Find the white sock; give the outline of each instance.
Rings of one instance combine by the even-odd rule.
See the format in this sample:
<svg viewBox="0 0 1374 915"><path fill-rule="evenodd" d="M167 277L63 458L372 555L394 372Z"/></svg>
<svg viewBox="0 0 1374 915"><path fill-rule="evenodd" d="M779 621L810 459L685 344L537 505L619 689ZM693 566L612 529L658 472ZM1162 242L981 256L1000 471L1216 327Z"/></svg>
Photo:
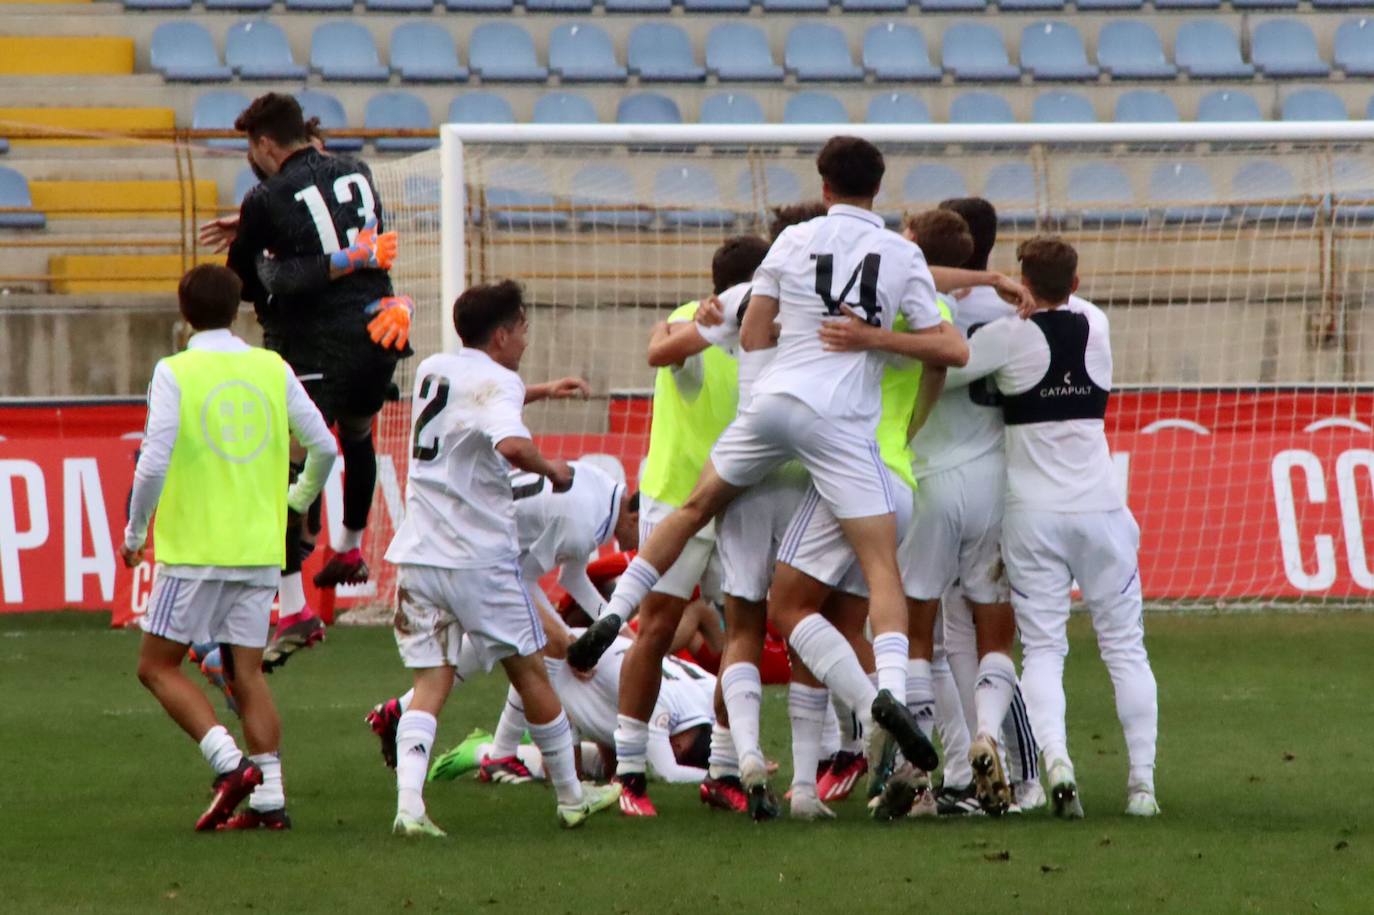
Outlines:
<svg viewBox="0 0 1374 915"><path fill-rule="evenodd" d="M578 748L581 759L581 771L587 780L597 782L604 780L608 775L604 769L604 758L598 745L589 741L582 741Z"/></svg>
<svg viewBox="0 0 1374 915"><path fill-rule="evenodd" d="M735 745L737 756L742 761L747 757L756 757L762 763L763 756L760 746L760 716L762 687L759 669L756 665L745 662L736 662L722 672L720 680L723 696L731 725L730 729Z"/></svg>
<svg viewBox="0 0 1374 915"><path fill-rule="evenodd" d="M841 734L839 722L839 718L834 709L833 704L827 703L826 714L821 737L821 750L822 758L827 758L836 754L841 748Z"/></svg>
<svg viewBox="0 0 1374 915"><path fill-rule="evenodd" d="M1017 686L1016 672L1014 662L1007 654L1000 652L990 652L980 660L975 690L977 733L995 736L999 735Z"/></svg>
<svg viewBox="0 0 1374 915"><path fill-rule="evenodd" d="M199 742L201 753L217 775L224 775L236 769L242 760L243 755L232 737L223 725L214 725Z"/></svg>
<svg viewBox="0 0 1374 915"><path fill-rule="evenodd" d="M414 689L412 688L400 696L397 701L403 715L409 708L414 696Z"/></svg>
<svg viewBox="0 0 1374 915"><path fill-rule="evenodd" d="M878 688L888 690L898 701L905 702L906 696L909 640L905 633L895 632L877 634L873 640L873 647L876 671L878 675Z"/></svg>
<svg viewBox="0 0 1374 915"><path fill-rule="evenodd" d="M789 686L788 707L792 731L793 776L792 785L795 793L798 786L809 786L811 793L815 792L818 765L820 758L821 736L825 726L826 713L829 705L829 691L824 688L816 688L792 681Z"/></svg>
<svg viewBox="0 0 1374 915"><path fill-rule="evenodd" d="M582 799L581 785L577 777L570 725L564 712L560 710L558 716L551 721L541 724L529 723L529 730L533 741L542 755L544 770L553 786L559 805L572 805L580 803Z"/></svg>
<svg viewBox="0 0 1374 915"><path fill-rule="evenodd" d="M520 744L514 755L524 765L534 779L541 780L545 778L547 774L544 767L542 753L537 746L530 744Z"/></svg>
<svg viewBox="0 0 1374 915"><path fill-rule="evenodd" d="M944 785L951 788L963 788L972 781L973 774L968 759L970 736L967 728L958 690L947 662L939 655L932 663L932 683L934 688L937 729L943 750L941 755L944 762Z"/></svg>
<svg viewBox="0 0 1374 915"><path fill-rule="evenodd" d="M279 586L279 594L280 604L279 617L291 616L305 609L306 602L301 573L282 574Z"/></svg>
<svg viewBox="0 0 1374 915"><path fill-rule="evenodd" d="M1036 738L1041 746L1043 759L1047 765L1057 759L1068 760L1065 718L1066 703L1063 685L1064 656L1053 650L1042 650L1026 645L1023 656L1021 687Z"/></svg>
<svg viewBox="0 0 1374 915"><path fill-rule="evenodd" d="M856 753L862 753L863 728L858 715L846 705L832 692L830 695L831 703L839 733L839 749L847 752Z"/></svg>
<svg viewBox="0 0 1374 915"><path fill-rule="evenodd" d="M284 787L279 753L275 752L249 756L250 762L261 770L264 780L252 793L249 800L249 805L252 810L262 812L284 808L285 804Z"/></svg>
<svg viewBox="0 0 1374 915"><path fill-rule="evenodd" d="M404 713L398 722L397 731L397 758L396 775L398 794L398 811L417 818L425 814L425 806L422 794L437 729L436 717L427 712L410 710Z"/></svg>
<svg viewBox="0 0 1374 915"><path fill-rule="evenodd" d="M922 731L929 740L933 737L935 724L935 697L931 662L923 659L907 659L905 666L904 687L907 707L916 719Z"/></svg>
<svg viewBox="0 0 1374 915"><path fill-rule="evenodd" d="M713 779L732 777L739 777L739 761L731 729L717 723L712 726L710 749L708 761L708 776Z"/></svg>
<svg viewBox="0 0 1374 915"><path fill-rule="evenodd" d="M617 726L614 735L618 775L645 774L647 762L648 723L622 714L617 714Z"/></svg>
<svg viewBox="0 0 1374 915"><path fill-rule="evenodd" d="M505 705L494 734L492 758L498 759L515 756L526 729L526 723L522 700L513 686L508 689Z"/></svg>
<svg viewBox="0 0 1374 915"><path fill-rule="evenodd" d="M612 595L606 606L608 612L615 613L623 620L628 620L660 578L660 573L651 565L637 555L629 564L618 580Z"/></svg>
<svg viewBox="0 0 1374 915"><path fill-rule="evenodd" d="M338 544L334 546L336 552L344 553L354 549L360 549L364 531L362 530L355 530L344 527L342 536Z"/></svg>
<svg viewBox="0 0 1374 915"><path fill-rule="evenodd" d="M877 693L848 642L837 629L818 613L808 615L793 630L787 641L813 675L824 683L847 706L859 715L861 724L867 726L871 719L871 707Z"/></svg>

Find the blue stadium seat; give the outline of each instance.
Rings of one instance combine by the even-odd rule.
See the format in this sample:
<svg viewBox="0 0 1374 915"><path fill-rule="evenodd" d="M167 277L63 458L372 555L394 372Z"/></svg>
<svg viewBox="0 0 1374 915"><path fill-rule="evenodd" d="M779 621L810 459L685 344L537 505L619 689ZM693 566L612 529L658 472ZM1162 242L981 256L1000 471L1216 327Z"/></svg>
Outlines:
<svg viewBox="0 0 1374 915"><path fill-rule="evenodd" d="M920 124L931 123L931 116L927 105L920 98L904 93L893 92L874 95L868 106L865 119L867 123L896 124Z"/></svg>
<svg viewBox="0 0 1374 915"><path fill-rule="evenodd" d="M1334 213L1337 220L1341 223L1374 221L1374 173L1367 159L1339 156L1332 161L1332 174Z"/></svg>
<svg viewBox="0 0 1374 915"><path fill-rule="evenodd" d="M236 176L233 188L233 199L236 205L240 205L248 193L259 183L259 179L250 167L243 167Z"/></svg>
<svg viewBox="0 0 1374 915"><path fill-rule="evenodd" d="M641 93L622 96L617 107L616 122L623 124L678 124L683 122L678 105L673 99L654 93Z"/></svg>
<svg viewBox="0 0 1374 915"><path fill-rule="evenodd" d="M629 35L627 62L630 73L637 75L641 81L700 82L705 78L705 69L696 62L691 42L685 31L678 26L666 23L651 22L637 25Z"/></svg>
<svg viewBox="0 0 1374 915"><path fill-rule="evenodd" d="M1031 166L1024 162L1010 162L999 164L990 169L984 183L982 196L996 205L998 222L1009 225L1032 225L1036 222L1040 196L1038 189L1039 183Z"/></svg>
<svg viewBox="0 0 1374 915"><path fill-rule="evenodd" d="M486 92L472 92L453 98L446 115L446 121L452 123L515 123L515 117L509 101L497 94Z"/></svg>
<svg viewBox="0 0 1374 915"><path fill-rule="evenodd" d="M849 124L850 118L843 104L834 96L823 92L805 91L791 95L784 108L783 122L789 124Z"/></svg>
<svg viewBox="0 0 1374 915"><path fill-rule="evenodd" d="M1266 160L1255 160L1243 165L1233 174L1230 187L1232 198L1245 203L1233 205L1233 212L1245 222L1311 223L1315 218L1317 209L1312 203L1303 202L1295 179L1289 171L1276 163Z"/></svg>
<svg viewBox="0 0 1374 915"><path fill-rule="evenodd" d="M1246 92L1238 90L1219 90L1207 94L1199 102L1197 120L1204 122L1216 122L1257 121L1266 119L1254 97Z"/></svg>
<svg viewBox="0 0 1374 915"><path fill-rule="evenodd" d="M540 97L534 104L532 115L532 122L538 124L593 124L599 121L595 108L590 100L580 94L572 92L551 92Z"/></svg>
<svg viewBox="0 0 1374 915"><path fill-rule="evenodd" d="M481 12L485 13L508 12L514 8L514 0L444 0L446 10L454 12Z"/></svg>
<svg viewBox="0 0 1374 915"><path fill-rule="evenodd" d="M434 130L428 107L421 99L408 92L396 91L378 94L368 100L364 113L364 127L368 129L385 130L394 129L417 130ZM412 152L435 148L439 142L437 135L430 137L387 137L375 139L374 144L378 151L389 152Z"/></svg>
<svg viewBox="0 0 1374 915"><path fill-rule="evenodd" d="M674 0L605 0L605 9L607 13L656 13L667 14L671 12Z"/></svg>
<svg viewBox="0 0 1374 915"><path fill-rule="evenodd" d="M350 13L354 5L354 0L286 0L286 10L291 11L322 12L333 12Z"/></svg>
<svg viewBox="0 0 1374 915"><path fill-rule="evenodd" d="M1075 92L1053 92L1041 94L1033 102L1031 121L1035 123L1094 123L1097 119L1092 103L1086 96Z"/></svg>
<svg viewBox="0 0 1374 915"><path fill-rule="evenodd" d="M226 81L232 78L231 69L220 63L215 43L207 30L197 22L176 21L159 24L152 34L149 51L151 68L168 80L198 82Z"/></svg>
<svg viewBox="0 0 1374 915"><path fill-rule="evenodd" d="M1051 11L1061 11L1065 5L1065 0L998 0L998 11L1014 12Z"/></svg>
<svg viewBox="0 0 1374 915"><path fill-rule="evenodd" d="M502 228L521 229L561 228L569 225L570 217L566 212L561 211L556 197L546 191L552 185L547 175L536 166L525 164L503 166L489 177L485 192L486 206L493 223Z"/></svg>
<svg viewBox="0 0 1374 915"><path fill-rule="evenodd" d="M1154 5L1157 10L1173 9L1196 10L1215 10L1220 8L1222 0L1154 0Z"/></svg>
<svg viewBox="0 0 1374 915"><path fill-rule="evenodd" d="M389 79L389 70L381 64L376 46L368 29L354 21L337 21L321 24L315 29L311 39L310 68L327 81L385 81Z"/></svg>
<svg viewBox="0 0 1374 915"><path fill-rule="evenodd" d="M785 75L783 69L774 62L766 36L757 26L740 23L729 23L716 26L707 34L705 57L707 71L722 81L781 81Z"/></svg>
<svg viewBox="0 0 1374 915"><path fill-rule="evenodd" d="M533 43L528 33L518 25L506 22L488 22L477 26L472 33L469 44L469 67L485 81L518 82L541 82L547 79L549 71L538 63Z"/></svg>
<svg viewBox="0 0 1374 915"><path fill-rule="evenodd" d="M405 82L455 82L467 80L468 70L460 64L455 44L449 31L430 22L409 22L398 26L391 34L389 56L393 71Z"/></svg>
<svg viewBox="0 0 1374 915"><path fill-rule="evenodd" d="M340 101L333 95L322 91L305 89L296 93L296 97L307 119L314 117L319 119L321 128L327 132L347 129L348 121L345 111ZM356 152L363 148L363 141L358 138L345 138L328 136L327 141L328 148L333 151Z"/></svg>
<svg viewBox="0 0 1374 915"><path fill-rule="evenodd" d="M1107 23L1099 32L1097 39L1097 56L1099 64L1113 79L1173 79L1177 74L1177 68L1167 59L1160 39L1154 28L1146 22L1131 20L1118 20Z"/></svg>
<svg viewBox="0 0 1374 915"><path fill-rule="evenodd" d="M921 12L982 12L990 6L989 0L917 0Z"/></svg>
<svg viewBox="0 0 1374 915"><path fill-rule="evenodd" d="M827 11L830 5L829 0L762 0L762 8L765 13L795 13L804 12L823 13Z"/></svg>
<svg viewBox="0 0 1374 915"><path fill-rule="evenodd" d="M123 0L123 9L128 10L157 10L161 11L178 10L188 10L192 7L191 0Z"/></svg>
<svg viewBox="0 0 1374 915"><path fill-rule="evenodd" d="M1365 77L1374 76L1374 19L1362 18L1345 20L1338 28L1334 40L1334 66L1348 77Z"/></svg>
<svg viewBox="0 0 1374 915"><path fill-rule="evenodd" d="M1340 97L1325 89L1309 88L1293 92L1284 97L1281 103L1280 116L1283 121L1341 121L1350 118L1345 104Z"/></svg>
<svg viewBox="0 0 1374 915"><path fill-rule="evenodd" d="M1323 10L1337 9L1341 10L1350 9L1369 9L1374 8L1374 0L1312 0L1313 9Z"/></svg>
<svg viewBox="0 0 1374 915"><path fill-rule="evenodd" d="M700 123L721 124L759 124L767 122L758 100L746 93L720 93L708 97L702 102L699 119Z"/></svg>
<svg viewBox="0 0 1374 915"><path fill-rule="evenodd" d="M193 107L191 127L195 129L233 130L236 119L249 105L250 99L242 93L230 90L208 92L197 98ZM244 138L221 138L207 140L206 144L213 148L243 150L248 150L248 141Z"/></svg>
<svg viewBox="0 0 1374 915"><path fill-rule="evenodd" d="M870 27L864 34L862 49L863 67L879 81L939 81L942 75L940 70L931 63L925 39L919 28L902 23L891 21Z"/></svg>
<svg viewBox="0 0 1374 915"><path fill-rule="evenodd" d="M1327 77L1331 69L1321 57L1312 30L1304 23L1296 20L1278 19L1261 22L1252 31L1252 60L1263 76L1275 78Z"/></svg>
<svg viewBox="0 0 1374 915"><path fill-rule="evenodd" d="M947 28L943 35L941 56L943 68L958 80L977 81L1015 81L1020 79L1020 70L1011 64L1000 33L990 26L968 23L958 23Z"/></svg>
<svg viewBox="0 0 1374 915"><path fill-rule="evenodd" d="M1177 107L1170 96L1158 90L1133 90L1124 93L1118 97L1114 111L1114 121L1121 123L1174 123L1181 120Z"/></svg>
<svg viewBox="0 0 1374 915"><path fill-rule="evenodd" d="M1365 116L1367 120L1374 120L1374 96L1372 96L1366 108Z"/></svg>
<svg viewBox="0 0 1374 915"><path fill-rule="evenodd" d="M1080 12L1103 11L1137 10L1142 8L1144 0L1076 0L1075 6Z"/></svg>
<svg viewBox="0 0 1374 915"><path fill-rule="evenodd" d="M964 93L954 98L950 106L949 122L956 124L982 124L1013 123L1015 119L1009 104L1003 96L994 93L974 91Z"/></svg>
<svg viewBox="0 0 1374 915"><path fill-rule="evenodd" d="M794 204L801 201L803 194L801 181L793 171L778 164L766 164L760 172L752 167L746 167L739 174L735 189L737 198L751 208L762 206L782 206Z"/></svg>
<svg viewBox="0 0 1374 915"><path fill-rule="evenodd" d="M1149 176L1148 197L1151 202L1167 204L1159 210L1163 222L1167 224L1196 223L1213 224L1223 222L1230 217L1230 207L1213 203L1217 196L1212 180L1204 168L1195 162L1175 162L1158 164Z"/></svg>
<svg viewBox="0 0 1374 915"><path fill-rule="evenodd" d="M1023 68L1037 80L1083 81L1096 79L1099 71L1097 66L1089 63L1081 35L1076 28L1063 22L1042 21L1032 23L1023 29L1020 44L1020 59Z"/></svg>
<svg viewBox="0 0 1374 915"><path fill-rule="evenodd" d="M588 13L592 11L593 5L592 0L523 0L524 6L528 12Z"/></svg>
<svg viewBox="0 0 1374 915"><path fill-rule="evenodd" d="M1180 25L1175 41L1175 61L1180 70L1197 80L1218 79L1246 79L1254 76L1255 68L1242 59L1239 42L1235 32L1226 24L1212 20L1187 20Z"/></svg>
<svg viewBox="0 0 1374 915"><path fill-rule="evenodd" d="M905 13L910 5L911 0L841 0L841 9L845 12L880 12Z"/></svg>
<svg viewBox="0 0 1374 915"><path fill-rule="evenodd" d="M1090 163L1075 167L1069 174L1066 199L1084 225L1143 225L1148 220L1147 211L1133 206L1134 197L1129 178L1118 166L1107 163Z"/></svg>
<svg viewBox="0 0 1374 915"><path fill-rule="evenodd" d="M253 12L264 12L270 9L275 0L205 0L205 8L209 11L230 11Z"/></svg>
<svg viewBox="0 0 1374 915"><path fill-rule="evenodd" d="M1231 0L1232 7L1238 11L1261 10L1296 9L1300 0Z"/></svg>
<svg viewBox="0 0 1374 915"><path fill-rule="evenodd" d="M370 12L392 13L411 12L429 12L433 10L435 5L435 0L365 0L365 9Z"/></svg>
<svg viewBox="0 0 1374 915"><path fill-rule="evenodd" d="M968 190L963 176L950 166L937 163L923 163L915 166L906 173L902 185L902 203L933 204L945 199L968 196Z"/></svg>
<svg viewBox="0 0 1374 915"><path fill-rule="evenodd" d="M802 81L857 81L864 79L864 70L854 63L844 33L834 26L813 22L801 22L793 27L786 38L784 54L784 67Z"/></svg>
<svg viewBox="0 0 1374 915"><path fill-rule="evenodd" d="M683 0L683 9L688 12L748 13L753 0Z"/></svg>
<svg viewBox="0 0 1374 915"><path fill-rule="evenodd" d="M225 62L243 80L262 79L303 80L307 75L307 68L295 62L288 39L280 26L266 20L252 20L234 24L227 32L225 46Z"/></svg>
<svg viewBox="0 0 1374 915"><path fill-rule="evenodd" d="M717 182L713 174L700 166L686 164L662 167L654 176L653 197L656 205L660 207L663 224L668 228L691 227L727 227L738 221L736 214L725 208Z"/></svg>
<svg viewBox="0 0 1374 915"><path fill-rule="evenodd" d="M623 82L628 76L627 70L617 62L612 41L604 29L592 24L576 23L557 26L551 33L549 39L549 71L559 76L563 82Z"/></svg>
<svg viewBox="0 0 1374 915"><path fill-rule="evenodd" d="M640 207L633 180L627 172L616 166L598 164L584 167L574 174L571 183L571 201L575 209L574 218L582 227L638 228L647 226L653 222L655 214Z"/></svg>
<svg viewBox="0 0 1374 915"><path fill-rule="evenodd" d="M0 167L0 208L15 209L26 209L31 212L0 212L0 228L13 228L40 229L46 226L46 215L40 212L32 211L33 203L28 183L24 176L15 170L5 167Z"/></svg>

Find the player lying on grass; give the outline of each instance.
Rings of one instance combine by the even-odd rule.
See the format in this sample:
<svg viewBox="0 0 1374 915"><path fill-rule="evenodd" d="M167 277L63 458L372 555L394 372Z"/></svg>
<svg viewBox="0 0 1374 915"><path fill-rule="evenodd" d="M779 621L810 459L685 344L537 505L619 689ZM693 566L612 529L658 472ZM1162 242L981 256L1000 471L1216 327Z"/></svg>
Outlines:
<svg viewBox="0 0 1374 915"><path fill-rule="evenodd" d="M142 562L150 519L157 511L157 572L143 624L138 676L177 724L195 740L216 775L211 804L196 823L196 829L289 828L279 757L280 723L261 668L273 601L280 582L288 517L304 512L322 488L338 452L332 434L288 365L276 353L251 347L229 332L240 302L240 282L224 267L205 265L190 270L179 283L178 298L182 316L195 331L185 352L158 361L150 387L147 429L140 451L121 556L129 568ZM220 646L226 679L239 706L248 753L246 758L201 691L180 669L189 644L210 641ZM288 435L294 435L309 450L304 470L288 492ZM234 815L237 805L251 793L248 811Z"/></svg>

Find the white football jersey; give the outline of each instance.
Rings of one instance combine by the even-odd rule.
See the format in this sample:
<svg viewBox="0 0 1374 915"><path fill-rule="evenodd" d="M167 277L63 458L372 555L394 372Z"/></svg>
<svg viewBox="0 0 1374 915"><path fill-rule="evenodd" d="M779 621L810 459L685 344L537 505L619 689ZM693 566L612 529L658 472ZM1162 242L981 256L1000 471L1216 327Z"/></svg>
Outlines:
<svg viewBox="0 0 1374 915"><path fill-rule="evenodd" d="M874 326L891 329L897 315L902 313L913 331L933 327L941 322L934 283L920 248L886 227L881 217L868 210L835 204L826 215L785 229L775 242L754 276L752 293L778 299L781 332L776 354L754 383L754 394L783 394L803 401L822 417L871 433L876 430L881 407L880 382L888 360L880 353L825 351L818 332L824 323L843 316L839 306L844 303Z"/></svg>
<svg viewBox="0 0 1374 915"><path fill-rule="evenodd" d="M405 516L386 554L387 561L450 568L473 568L516 559L520 554L508 463L495 449L496 444L509 437L531 438L522 418L525 387L517 374L499 365L481 350L465 348L456 354L442 353L428 357L417 367L412 407L412 448L407 480Z"/></svg>
<svg viewBox="0 0 1374 915"><path fill-rule="evenodd" d="M510 478L516 514L518 539L522 554L522 567L527 575L542 576L566 562L585 562L610 536L616 525L624 486L593 464L575 461L570 463L574 475L572 486L566 492L556 493L546 476L517 471Z"/></svg>
<svg viewBox="0 0 1374 915"><path fill-rule="evenodd" d="M744 353L739 346L739 337L742 319L752 292L752 283L741 283L726 290L719 295L724 311L724 323L710 327L704 327L698 323L698 330L705 340L737 358L739 391L737 411L742 411L748 404L756 380L777 352L776 347Z"/></svg>

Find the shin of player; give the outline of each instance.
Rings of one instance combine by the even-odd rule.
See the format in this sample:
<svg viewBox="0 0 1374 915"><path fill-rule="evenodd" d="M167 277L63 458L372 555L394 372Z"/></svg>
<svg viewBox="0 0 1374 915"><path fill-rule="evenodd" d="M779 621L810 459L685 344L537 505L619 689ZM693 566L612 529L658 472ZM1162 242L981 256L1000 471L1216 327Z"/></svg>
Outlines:
<svg viewBox="0 0 1374 915"><path fill-rule="evenodd" d="M333 463L337 449L323 419L288 366L275 353L251 347L228 330L238 310L240 281L226 268L204 265L187 272L177 292L182 315L195 331L185 352L159 361L150 387L147 431L140 452L122 556L130 568L142 562L149 522L156 507L158 570L144 627L137 675L175 721L197 742L216 775L213 801L195 825L197 829L289 828L279 759L280 723L260 667L274 596L280 579L288 514L303 512L317 495ZM245 757L204 696L179 668L190 643L217 642L223 652L226 677L239 706L249 755ZM288 493L288 431L309 448L305 469ZM234 815L235 808L251 791L250 810Z"/></svg>

